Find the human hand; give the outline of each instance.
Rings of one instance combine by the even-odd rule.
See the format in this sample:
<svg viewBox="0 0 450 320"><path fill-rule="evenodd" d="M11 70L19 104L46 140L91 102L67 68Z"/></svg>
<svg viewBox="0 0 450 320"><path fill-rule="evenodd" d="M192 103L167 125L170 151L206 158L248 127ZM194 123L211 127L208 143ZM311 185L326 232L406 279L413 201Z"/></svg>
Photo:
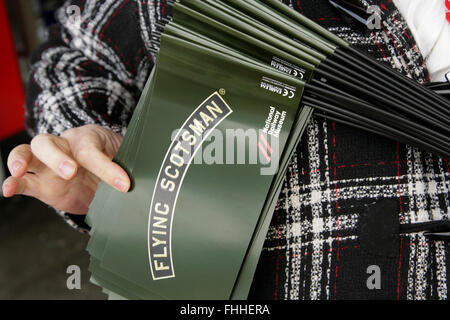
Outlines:
<svg viewBox="0 0 450 320"><path fill-rule="evenodd" d="M8 158L8 167L12 175L3 182L3 193L5 197L11 197L17 194L21 194L34 197L59 210L74 214L86 214L97 189L99 181L102 180L121 192L127 192L130 187L130 180L126 172L117 164L112 161L123 139L121 135L97 125L86 125L81 127L67 130L60 136L45 134L38 135L32 140L30 145L20 145L11 152Z"/></svg>

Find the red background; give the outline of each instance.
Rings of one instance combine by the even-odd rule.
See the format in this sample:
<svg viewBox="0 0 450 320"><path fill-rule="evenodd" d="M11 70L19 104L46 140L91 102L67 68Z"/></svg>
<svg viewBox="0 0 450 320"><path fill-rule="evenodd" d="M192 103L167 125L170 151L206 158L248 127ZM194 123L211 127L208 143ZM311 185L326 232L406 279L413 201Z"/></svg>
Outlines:
<svg viewBox="0 0 450 320"><path fill-rule="evenodd" d="M0 73L0 140L20 131L24 129L24 91L17 60L12 36L6 11L5 2L1 0L0 3L0 60L1 64Z"/></svg>

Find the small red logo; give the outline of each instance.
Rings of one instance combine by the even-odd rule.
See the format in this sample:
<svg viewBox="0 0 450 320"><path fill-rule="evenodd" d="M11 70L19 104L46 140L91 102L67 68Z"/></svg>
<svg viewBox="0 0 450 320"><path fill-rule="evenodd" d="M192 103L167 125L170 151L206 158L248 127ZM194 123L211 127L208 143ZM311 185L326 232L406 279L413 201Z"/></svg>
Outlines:
<svg viewBox="0 0 450 320"><path fill-rule="evenodd" d="M271 158L270 157L272 154L272 149L270 145L264 135L261 132L260 136L260 140L258 143L258 147L268 162L270 162Z"/></svg>

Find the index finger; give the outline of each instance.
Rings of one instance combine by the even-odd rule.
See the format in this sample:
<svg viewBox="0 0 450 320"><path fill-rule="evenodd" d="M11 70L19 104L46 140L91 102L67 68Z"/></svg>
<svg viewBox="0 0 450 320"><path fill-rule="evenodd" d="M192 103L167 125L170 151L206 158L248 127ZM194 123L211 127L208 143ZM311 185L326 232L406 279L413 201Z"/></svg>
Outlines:
<svg viewBox="0 0 450 320"><path fill-rule="evenodd" d="M117 164L101 150L102 149L98 144L91 142L92 143L84 144L72 152L75 158L75 159L81 166L105 182L119 191L126 192L129 190L131 182L126 171Z"/></svg>

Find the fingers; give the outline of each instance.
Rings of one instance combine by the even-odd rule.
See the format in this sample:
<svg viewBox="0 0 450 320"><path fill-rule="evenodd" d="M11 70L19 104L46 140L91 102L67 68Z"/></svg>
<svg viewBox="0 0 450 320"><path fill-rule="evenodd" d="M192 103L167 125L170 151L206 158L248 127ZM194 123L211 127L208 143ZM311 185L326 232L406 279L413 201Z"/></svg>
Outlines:
<svg viewBox="0 0 450 320"><path fill-rule="evenodd" d="M122 192L127 192L130 187L130 180L127 174L119 165L115 163L105 154L101 150L100 146L93 142L92 144L85 143L80 145L78 149L74 150L74 155L79 164L94 175L116 189Z"/></svg>
<svg viewBox="0 0 450 320"><path fill-rule="evenodd" d="M70 180L76 175L78 168L77 163L72 159L69 144L67 140L63 138L46 134L35 136L31 143L31 151L40 161L60 177L66 180Z"/></svg>
<svg viewBox="0 0 450 320"><path fill-rule="evenodd" d="M24 180L18 179L26 176L27 170L38 173L33 179L38 179L41 169L49 170L64 180L72 180L77 174L79 167L83 167L83 172L87 171L121 192L127 192L131 184L129 177L123 169L111 159L120 144L119 139L113 135L113 132L98 129L93 126L86 126L66 131L61 137L45 134L35 136L30 145L22 145L14 149L8 160L9 167L14 179L8 179L3 186L3 191L6 197L33 189L28 184L28 179Z"/></svg>
<svg viewBox="0 0 450 320"><path fill-rule="evenodd" d="M24 176L28 171L37 172L46 166L40 161L40 160L33 156L30 146L24 144L18 146L12 150L8 157L8 161L7 162L9 170L14 177L18 178Z"/></svg>
<svg viewBox="0 0 450 320"><path fill-rule="evenodd" d="M30 146L28 145L20 145L13 149L8 157L7 163L9 170L14 177L19 177L23 176L27 172L29 165L33 158Z"/></svg>
<svg viewBox="0 0 450 320"><path fill-rule="evenodd" d="M14 177L10 176L12 177L9 177L4 181L2 187L3 195L6 199L7 198L14 196L16 194L18 187L18 179Z"/></svg>
<svg viewBox="0 0 450 320"><path fill-rule="evenodd" d="M66 131L63 135L69 142L72 153L76 161L85 169L119 191L124 192L128 191L131 183L127 173L117 164L111 160L120 145L119 137L113 132L98 126L92 125L86 125L86 126Z"/></svg>
<svg viewBox="0 0 450 320"><path fill-rule="evenodd" d="M3 195L6 198L12 197L15 195L23 194L29 196L34 196L33 190L39 190L38 184L36 179L31 175L27 175L24 177L18 178L11 176L6 179L3 183L2 187Z"/></svg>

